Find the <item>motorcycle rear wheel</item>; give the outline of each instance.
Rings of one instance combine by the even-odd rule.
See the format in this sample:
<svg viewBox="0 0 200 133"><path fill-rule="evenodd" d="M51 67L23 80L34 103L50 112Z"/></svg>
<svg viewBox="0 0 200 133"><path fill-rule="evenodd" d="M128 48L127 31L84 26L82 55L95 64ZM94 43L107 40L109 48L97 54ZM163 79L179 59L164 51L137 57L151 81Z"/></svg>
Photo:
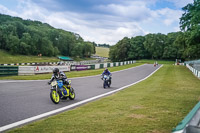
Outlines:
<svg viewBox="0 0 200 133"><path fill-rule="evenodd" d="M57 94L56 90L51 90L50 95L50 97L53 103L58 104L60 101L60 97L58 93Z"/></svg>

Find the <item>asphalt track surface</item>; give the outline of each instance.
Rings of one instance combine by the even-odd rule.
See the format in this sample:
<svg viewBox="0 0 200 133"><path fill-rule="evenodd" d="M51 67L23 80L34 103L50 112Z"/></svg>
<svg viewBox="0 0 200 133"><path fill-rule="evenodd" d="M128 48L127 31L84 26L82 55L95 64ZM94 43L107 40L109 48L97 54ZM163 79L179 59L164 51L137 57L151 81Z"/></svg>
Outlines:
<svg viewBox="0 0 200 133"><path fill-rule="evenodd" d="M76 96L75 100L61 100L59 104L55 104L51 101L50 96L50 87L51 86L47 85L48 80L41 80L35 81L33 80L29 81L17 80L19 81L13 80L8 80L10 81L2 80L0 82L0 128L13 123L42 114L67 106L72 105L79 102L99 95L116 90L122 87L132 84L141 80L148 76L158 69L160 66L155 67L151 64L146 64L140 66L112 73L112 83L111 88L103 89L103 82L100 78L100 75L80 78L71 78L72 86L75 90Z"/></svg>

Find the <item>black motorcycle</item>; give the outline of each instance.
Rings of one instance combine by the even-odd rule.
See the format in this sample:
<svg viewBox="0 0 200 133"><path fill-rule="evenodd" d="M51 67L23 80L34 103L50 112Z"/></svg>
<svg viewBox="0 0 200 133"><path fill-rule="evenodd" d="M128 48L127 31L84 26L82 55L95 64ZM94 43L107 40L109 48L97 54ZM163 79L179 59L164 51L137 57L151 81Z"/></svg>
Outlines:
<svg viewBox="0 0 200 133"><path fill-rule="evenodd" d="M110 89L111 83L111 76L109 75L103 75L102 80L104 81L103 84L103 88L109 87Z"/></svg>

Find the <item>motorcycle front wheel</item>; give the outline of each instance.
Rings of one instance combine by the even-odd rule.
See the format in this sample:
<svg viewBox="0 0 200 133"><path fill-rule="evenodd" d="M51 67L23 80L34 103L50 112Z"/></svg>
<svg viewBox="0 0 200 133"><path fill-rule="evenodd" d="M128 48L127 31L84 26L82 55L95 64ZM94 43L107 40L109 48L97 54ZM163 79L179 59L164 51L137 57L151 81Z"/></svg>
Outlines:
<svg viewBox="0 0 200 133"><path fill-rule="evenodd" d="M72 87L69 93L69 98L70 100L74 100L75 98L75 93L73 88Z"/></svg>
<svg viewBox="0 0 200 133"><path fill-rule="evenodd" d="M110 89L110 82L108 82L108 86Z"/></svg>
<svg viewBox="0 0 200 133"><path fill-rule="evenodd" d="M107 81L104 81L103 86L103 88L106 88L107 83L105 82Z"/></svg>
<svg viewBox="0 0 200 133"><path fill-rule="evenodd" d="M57 94L56 90L51 90L50 95L50 97L53 102L53 103L58 104L60 101L60 97L58 93Z"/></svg>

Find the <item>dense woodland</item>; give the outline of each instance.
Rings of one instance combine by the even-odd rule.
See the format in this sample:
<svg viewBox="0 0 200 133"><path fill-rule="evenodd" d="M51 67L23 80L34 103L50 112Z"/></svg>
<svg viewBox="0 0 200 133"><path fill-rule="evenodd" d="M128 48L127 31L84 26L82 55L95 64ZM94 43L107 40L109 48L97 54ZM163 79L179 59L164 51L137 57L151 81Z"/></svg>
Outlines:
<svg viewBox="0 0 200 133"><path fill-rule="evenodd" d="M180 59L184 60L199 59L200 57L200 0L194 0L193 4L189 4L182 8L184 12L184 13L180 19L180 27L181 31L179 32L168 33L167 35L159 33L155 34L148 34L144 36L138 36L130 38L126 37L125 37L121 40L115 45L111 47L110 46L110 51L109 55L111 60L114 61L119 61L137 59L164 59L169 60Z"/></svg>
<svg viewBox="0 0 200 133"><path fill-rule="evenodd" d="M59 29L54 28L48 24L39 22L40 21L24 20L22 19L17 17L13 17L6 15L0 14L0 49L3 49L13 54L34 55L38 55L40 54L46 56L51 56L62 55L74 57L90 57L91 54L95 53L95 47L94 43L90 42L86 42L77 34Z"/></svg>

